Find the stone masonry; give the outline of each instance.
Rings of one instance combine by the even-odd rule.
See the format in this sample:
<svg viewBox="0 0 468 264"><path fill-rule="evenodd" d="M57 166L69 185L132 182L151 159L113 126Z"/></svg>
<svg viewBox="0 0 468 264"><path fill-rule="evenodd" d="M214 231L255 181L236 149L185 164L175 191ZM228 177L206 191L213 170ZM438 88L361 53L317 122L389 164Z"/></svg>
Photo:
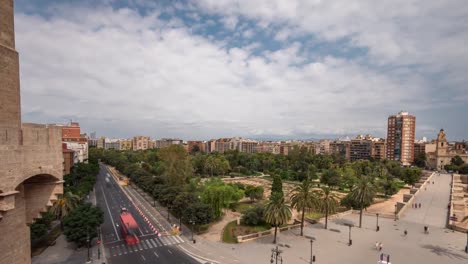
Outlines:
<svg viewBox="0 0 468 264"><path fill-rule="evenodd" d="M26 264L31 263L30 254L30 237L28 225L38 218L50 206L57 195L63 192L63 159L61 145L61 127L33 124L21 124L20 91L18 54L15 48L13 0L0 0L0 235L0 264Z"/></svg>

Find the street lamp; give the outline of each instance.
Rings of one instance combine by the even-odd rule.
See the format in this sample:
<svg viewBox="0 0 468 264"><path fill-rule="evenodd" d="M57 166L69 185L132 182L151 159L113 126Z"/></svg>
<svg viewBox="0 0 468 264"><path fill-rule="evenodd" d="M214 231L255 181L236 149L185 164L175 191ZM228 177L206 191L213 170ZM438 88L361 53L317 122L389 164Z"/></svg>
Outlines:
<svg viewBox="0 0 468 264"><path fill-rule="evenodd" d="M192 228L191 229L191 239L193 243L194 241L194 230L193 232L194 226L194 221L192 219L188 222L190 223Z"/></svg>
<svg viewBox="0 0 468 264"><path fill-rule="evenodd" d="M349 227L349 241L348 246L351 246L352 244L351 233L351 229L354 225L350 223L346 223L343 225L345 225Z"/></svg>
<svg viewBox="0 0 468 264"><path fill-rule="evenodd" d="M280 260L280 264L284 263L283 262L282 257L280 256L282 252L283 251L279 249L277 245L275 249L270 250L272 251L270 263L274 264L272 263L278 264L278 260Z"/></svg>
<svg viewBox="0 0 468 264"><path fill-rule="evenodd" d="M315 237L309 236L304 236L309 239L310 239L311 253L310 260L309 264L313 264L314 261L315 263L315 256L313 254L313 242L315 241Z"/></svg>
<svg viewBox="0 0 468 264"><path fill-rule="evenodd" d="M467 236L467 239L465 248L465 252L468 253L468 231L466 232Z"/></svg>
<svg viewBox="0 0 468 264"><path fill-rule="evenodd" d="M395 213L394 221L397 221L397 204L395 204L395 210L394 215Z"/></svg>
<svg viewBox="0 0 468 264"><path fill-rule="evenodd" d="M86 263L91 263L90 254L90 239L88 229L87 231L87 241L86 239L87 245L87 259Z"/></svg>
<svg viewBox="0 0 468 264"><path fill-rule="evenodd" d="M377 233L380 229L378 222L379 217L379 213L376 213L376 231Z"/></svg>

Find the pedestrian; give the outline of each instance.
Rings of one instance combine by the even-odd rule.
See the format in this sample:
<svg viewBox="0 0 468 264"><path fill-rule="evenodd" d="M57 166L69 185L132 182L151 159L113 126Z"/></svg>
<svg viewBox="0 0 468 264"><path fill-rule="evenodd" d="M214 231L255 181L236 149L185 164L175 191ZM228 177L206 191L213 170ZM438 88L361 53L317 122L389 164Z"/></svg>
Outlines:
<svg viewBox="0 0 468 264"><path fill-rule="evenodd" d="M379 244L379 251L382 251L383 245L383 244L381 241Z"/></svg>
<svg viewBox="0 0 468 264"><path fill-rule="evenodd" d="M424 233L427 234L428 232L428 227L426 226L424 226Z"/></svg>
<svg viewBox="0 0 468 264"><path fill-rule="evenodd" d="M434 181L432 181L432 184L434 184Z"/></svg>
<svg viewBox="0 0 468 264"><path fill-rule="evenodd" d="M376 241L375 246L376 250L379 250L379 243L380 242Z"/></svg>
<svg viewBox="0 0 468 264"><path fill-rule="evenodd" d="M405 228L404 232L404 236L407 236L407 230Z"/></svg>
<svg viewBox="0 0 468 264"><path fill-rule="evenodd" d="M421 203L419 203L419 208L421 208Z"/></svg>

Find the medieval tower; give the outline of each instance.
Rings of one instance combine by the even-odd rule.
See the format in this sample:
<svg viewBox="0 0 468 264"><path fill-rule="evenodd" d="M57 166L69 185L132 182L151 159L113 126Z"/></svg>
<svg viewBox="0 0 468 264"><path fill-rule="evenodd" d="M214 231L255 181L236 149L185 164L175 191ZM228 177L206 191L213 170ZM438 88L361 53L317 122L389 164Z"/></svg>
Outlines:
<svg viewBox="0 0 468 264"><path fill-rule="evenodd" d="M12 263L17 264L31 263L30 254L30 237L28 225L41 216L41 214L63 190L63 158L61 148L61 127L33 124L21 124L20 90L18 53L15 49L14 16L13 0L0 0L0 235L0 264Z"/></svg>

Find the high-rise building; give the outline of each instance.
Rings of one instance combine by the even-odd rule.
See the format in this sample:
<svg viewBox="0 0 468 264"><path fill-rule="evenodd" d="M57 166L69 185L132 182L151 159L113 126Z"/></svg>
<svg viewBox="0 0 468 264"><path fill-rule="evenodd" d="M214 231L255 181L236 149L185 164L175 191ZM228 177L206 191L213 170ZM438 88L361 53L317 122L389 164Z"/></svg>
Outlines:
<svg viewBox="0 0 468 264"><path fill-rule="evenodd" d="M411 165L414 159L414 146L415 132L416 120L415 116L411 115L407 112L401 112L396 115L393 115L388 118L387 143L387 159L393 160L400 161L402 165L407 166Z"/></svg>
<svg viewBox="0 0 468 264"><path fill-rule="evenodd" d="M68 125L62 126L62 142L66 144L68 149L74 150L77 155L76 163L88 162L88 139L82 136L79 123L76 122L72 122Z"/></svg>
<svg viewBox="0 0 468 264"><path fill-rule="evenodd" d="M133 150L145 150L149 148L150 142L150 137L146 136L134 136L132 144Z"/></svg>

